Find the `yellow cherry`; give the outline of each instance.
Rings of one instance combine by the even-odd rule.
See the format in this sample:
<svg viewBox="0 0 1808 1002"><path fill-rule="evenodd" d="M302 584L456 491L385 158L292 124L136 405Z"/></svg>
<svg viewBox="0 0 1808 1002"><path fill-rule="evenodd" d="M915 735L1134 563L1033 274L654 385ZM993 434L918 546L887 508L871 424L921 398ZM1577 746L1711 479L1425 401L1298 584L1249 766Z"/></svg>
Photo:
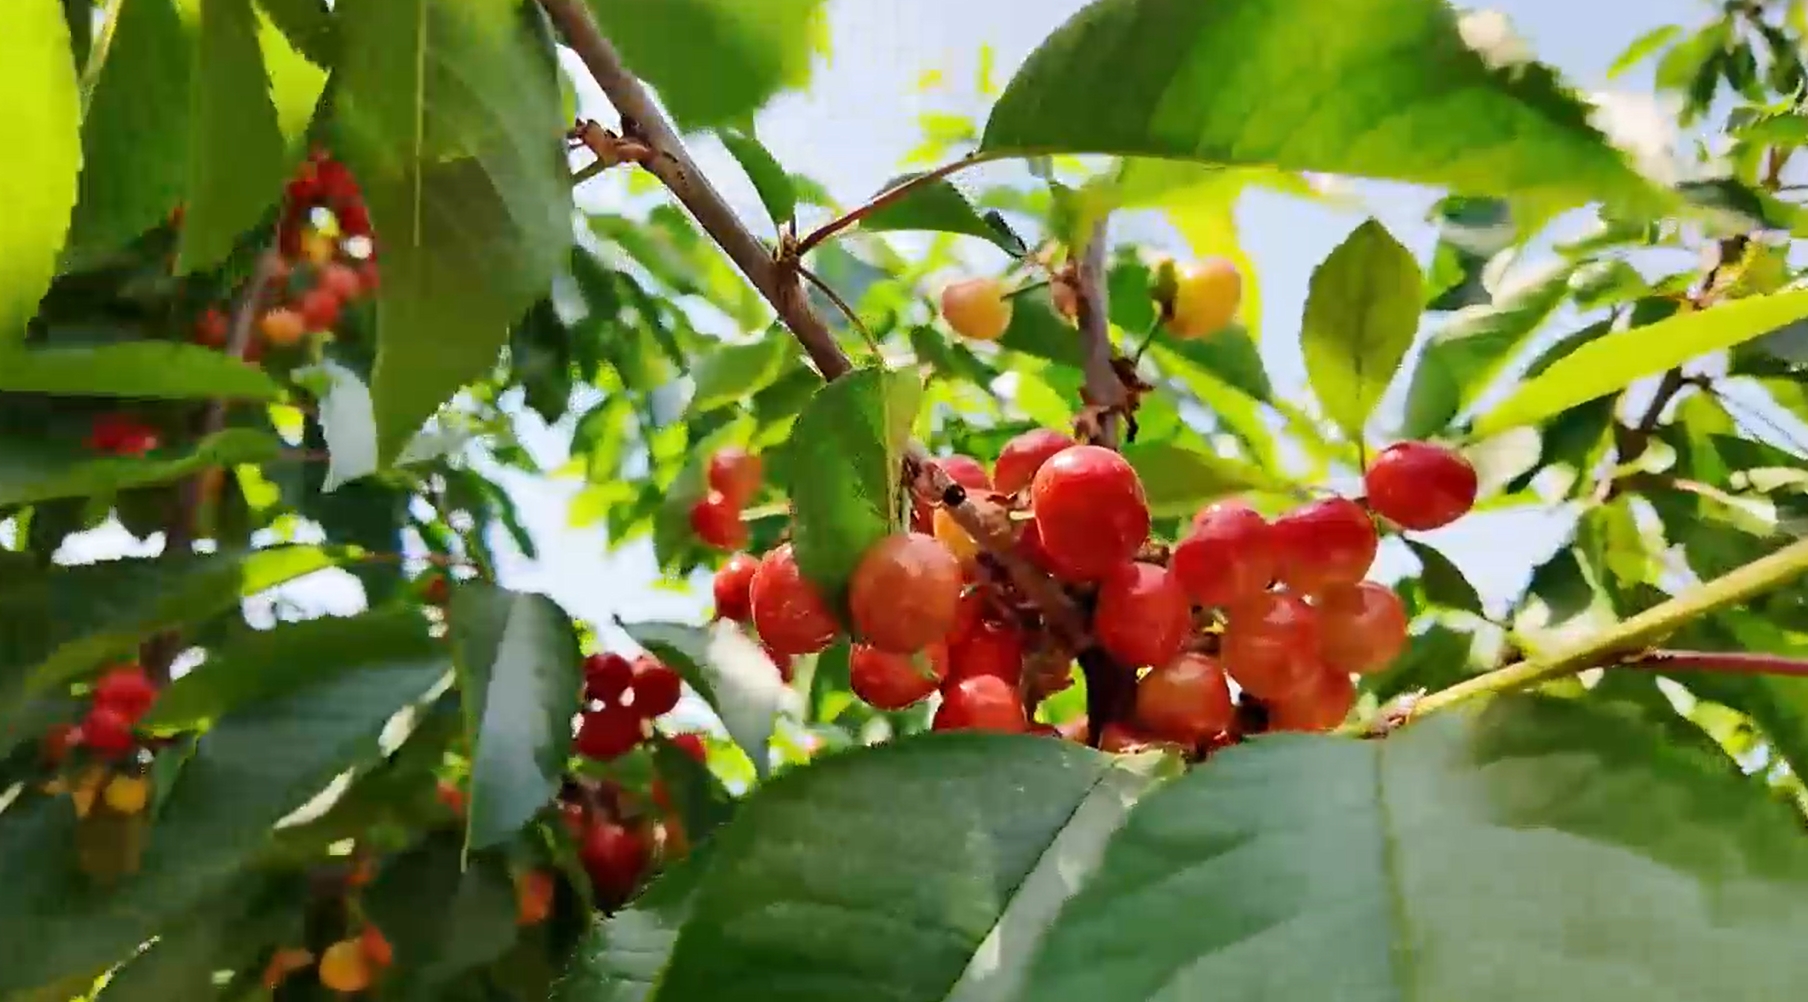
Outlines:
<svg viewBox="0 0 1808 1002"><path fill-rule="evenodd" d="M939 507L934 510L933 521L933 534L957 559L963 567L970 567L975 563L979 549L977 542L956 522L948 510Z"/></svg>
<svg viewBox="0 0 1808 1002"><path fill-rule="evenodd" d="M144 778L120 775L109 781L103 792L103 799L109 809L119 814L134 815L143 811L148 803L149 793L149 784Z"/></svg>
<svg viewBox="0 0 1808 1002"><path fill-rule="evenodd" d="M944 319L958 335L974 340L993 341L1002 336L1010 323L1012 306L1002 282L992 278L974 278L949 284L942 292L941 308Z"/></svg>
<svg viewBox="0 0 1808 1002"><path fill-rule="evenodd" d="M1209 257L1196 262L1177 264L1174 270L1175 285L1168 318L1168 328L1178 337L1189 339L1209 336L1228 326L1236 316L1241 301L1242 279L1234 263L1223 257Z"/></svg>

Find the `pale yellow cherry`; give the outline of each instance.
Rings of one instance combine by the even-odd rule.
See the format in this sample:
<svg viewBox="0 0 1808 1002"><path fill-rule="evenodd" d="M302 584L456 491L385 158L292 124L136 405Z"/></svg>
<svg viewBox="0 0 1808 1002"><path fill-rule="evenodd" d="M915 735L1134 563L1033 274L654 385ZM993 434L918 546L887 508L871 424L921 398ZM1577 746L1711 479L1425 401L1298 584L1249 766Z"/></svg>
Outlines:
<svg viewBox="0 0 1808 1002"><path fill-rule="evenodd" d="M946 508L935 508L932 522L933 536L951 551L963 567L970 567L976 562L979 549L977 542L954 519L952 515Z"/></svg>
<svg viewBox="0 0 1808 1002"><path fill-rule="evenodd" d="M1234 263L1224 257L1208 257L1199 261L1177 264L1174 269L1175 285L1168 323L1169 330L1178 337L1189 339L1207 337L1228 326L1236 316L1242 294L1242 278Z"/></svg>
<svg viewBox="0 0 1808 1002"><path fill-rule="evenodd" d="M951 283L942 290L941 311L949 326L960 336L980 341L994 341L1002 336L1010 322L1013 307L1002 282L993 278L975 278Z"/></svg>

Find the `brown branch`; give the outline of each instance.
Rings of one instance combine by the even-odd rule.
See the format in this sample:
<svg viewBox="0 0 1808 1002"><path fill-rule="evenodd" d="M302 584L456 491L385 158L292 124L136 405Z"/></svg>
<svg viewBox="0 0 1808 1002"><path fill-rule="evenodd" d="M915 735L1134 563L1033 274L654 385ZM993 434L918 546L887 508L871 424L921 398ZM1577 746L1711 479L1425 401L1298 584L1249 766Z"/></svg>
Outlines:
<svg viewBox="0 0 1808 1002"><path fill-rule="evenodd" d="M1808 677L1808 659L1756 652L1718 652L1655 650L1616 663L1608 667L1643 669L1661 672L1678 671L1693 671L1730 674Z"/></svg>
<svg viewBox="0 0 1808 1002"><path fill-rule="evenodd" d="M913 177L881 192L866 203L817 228L805 236L799 243L797 252L800 256L835 234L856 224L881 209L893 204L917 189L987 159L976 153Z"/></svg>
<svg viewBox="0 0 1808 1002"><path fill-rule="evenodd" d="M1098 414L1097 427L1094 435L1083 435L1109 448L1117 448L1124 411L1129 401L1129 395L1113 364L1113 349L1109 334L1108 292L1104 276L1108 237L1106 220L1101 219L1094 227L1077 270L1075 286L1077 320L1084 351L1084 395L1086 404Z"/></svg>
<svg viewBox="0 0 1808 1002"><path fill-rule="evenodd" d="M579 121L569 134L570 142L588 148L596 158L573 175L572 182L575 186L615 166L625 163L645 163L652 153L646 145L623 137L602 127L595 121Z"/></svg>

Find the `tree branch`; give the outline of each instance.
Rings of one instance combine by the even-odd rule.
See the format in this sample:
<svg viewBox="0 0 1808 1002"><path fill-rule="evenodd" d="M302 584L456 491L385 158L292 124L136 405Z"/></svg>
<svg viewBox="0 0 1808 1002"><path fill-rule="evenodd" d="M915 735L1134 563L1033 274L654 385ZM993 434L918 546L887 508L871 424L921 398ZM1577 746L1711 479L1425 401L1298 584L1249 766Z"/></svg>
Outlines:
<svg viewBox="0 0 1808 1002"><path fill-rule="evenodd" d="M1808 677L1808 659L1756 652L1737 652L1656 650L1635 658L1620 662L1608 667L1646 669L1660 672L1691 671L1732 674L1774 675Z"/></svg>
<svg viewBox="0 0 1808 1002"><path fill-rule="evenodd" d="M1124 408L1129 400L1126 389L1113 365L1113 350L1109 334L1109 303L1104 274L1108 240L1108 222L1101 218L1093 228L1077 270L1075 290L1077 321L1084 352L1084 394L1086 403L1099 411L1097 443L1113 449L1118 447Z"/></svg>
<svg viewBox="0 0 1808 1002"><path fill-rule="evenodd" d="M799 243L797 252L800 256L835 234L858 223L873 213L894 203L920 187L941 179L984 160L979 154L971 155L910 178L880 193L864 204L851 210L810 232Z"/></svg>

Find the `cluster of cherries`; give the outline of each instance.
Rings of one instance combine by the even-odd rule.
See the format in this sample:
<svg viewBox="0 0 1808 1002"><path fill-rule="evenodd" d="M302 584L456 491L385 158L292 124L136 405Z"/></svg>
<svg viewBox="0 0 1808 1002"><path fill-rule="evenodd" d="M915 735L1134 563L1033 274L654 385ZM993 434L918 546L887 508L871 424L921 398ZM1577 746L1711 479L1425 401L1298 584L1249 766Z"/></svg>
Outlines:
<svg viewBox="0 0 1808 1002"><path fill-rule="evenodd" d="M727 447L713 453L707 467L708 491L693 506L690 513L690 523L697 537L707 545L724 550L737 550L746 546L749 537L742 512L758 493L763 479L763 465L758 456L736 447Z"/></svg>

